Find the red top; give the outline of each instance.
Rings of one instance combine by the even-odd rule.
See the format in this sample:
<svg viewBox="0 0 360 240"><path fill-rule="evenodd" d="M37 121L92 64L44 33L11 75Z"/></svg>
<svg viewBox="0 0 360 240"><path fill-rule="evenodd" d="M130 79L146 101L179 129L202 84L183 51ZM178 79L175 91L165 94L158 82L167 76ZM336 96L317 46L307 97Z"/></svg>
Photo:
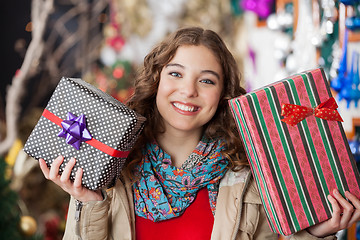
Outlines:
<svg viewBox="0 0 360 240"><path fill-rule="evenodd" d="M192 204L188 207L182 215L168 220L157 222L153 222L150 220L137 216L135 220L136 232L136 239L139 240L210 240L214 219L210 206L208 192L205 187L198 192L196 197Z"/></svg>

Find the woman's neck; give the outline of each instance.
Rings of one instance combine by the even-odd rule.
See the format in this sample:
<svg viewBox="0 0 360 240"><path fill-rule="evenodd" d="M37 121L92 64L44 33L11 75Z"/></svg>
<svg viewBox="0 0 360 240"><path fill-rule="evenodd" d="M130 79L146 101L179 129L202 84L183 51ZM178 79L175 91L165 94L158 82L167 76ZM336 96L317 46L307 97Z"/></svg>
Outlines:
<svg viewBox="0 0 360 240"><path fill-rule="evenodd" d="M171 156L172 164L173 165L180 168L194 150L198 144L201 138L201 132L195 132L183 133L173 132L165 131L167 132L157 135L156 139L161 148L167 153Z"/></svg>

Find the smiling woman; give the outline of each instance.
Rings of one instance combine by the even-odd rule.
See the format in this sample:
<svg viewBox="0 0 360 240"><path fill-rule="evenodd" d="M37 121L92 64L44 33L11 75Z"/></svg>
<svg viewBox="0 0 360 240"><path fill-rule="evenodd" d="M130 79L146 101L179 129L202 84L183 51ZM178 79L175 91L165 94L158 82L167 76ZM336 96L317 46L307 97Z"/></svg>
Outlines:
<svg viewBox="0 0 360 240"><path fill-rule="evenodd" d="M165 131L157 135L157 140L164 150L171 155L174 165L180 167L191 153L199 142L202 135L204 125L209 122L215 114L217 109L223 88L223 76L221 67L213 53L208 48L201 46L182 46L178 48L174 57L161 71L159 85L156 98L156 105L159 112L162 117L161 119L164 125ZM182 146L182 151L178 151L179 146Z"/></svg>

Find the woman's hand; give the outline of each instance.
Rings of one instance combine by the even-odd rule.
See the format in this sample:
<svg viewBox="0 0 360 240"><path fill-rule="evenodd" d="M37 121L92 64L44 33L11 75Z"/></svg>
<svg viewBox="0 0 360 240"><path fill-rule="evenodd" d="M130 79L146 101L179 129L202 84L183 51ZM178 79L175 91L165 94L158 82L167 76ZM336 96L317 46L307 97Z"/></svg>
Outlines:
<svg viewBox="0 0 360 240"><path fill-rule="evenodd" d="M317 237L324 237L335 233L343 229L349 228L353 224L360 220L360 200L354 195L347 191L345 193L345 197L350 201L348 201L341 195L336 188L333 192L333 196L329 195L328 199L332 205L333 211L332 218L328 220L308 228L307 231L311 234Z"/></svg>
<svg viewBox="0 0 360 240"><path fill-rule="evenodd" d="M51 165L50 170L47 166L44 160L42 159L39 160L40 167L46 179L48 179L52 181L59 186L65 191L71 195L76 199L83 202L92 201L99 201L103 200L103 198L100 190L94 191L88 189L82 186L82 179L83 171L80 167L76 173L74 183L70 179L70 175L76 161L75 158L71 158L65 167L63 172L60 176L59 172L59 168L63 161L64 161L64 157L60 156L55 159Z"/></svg>

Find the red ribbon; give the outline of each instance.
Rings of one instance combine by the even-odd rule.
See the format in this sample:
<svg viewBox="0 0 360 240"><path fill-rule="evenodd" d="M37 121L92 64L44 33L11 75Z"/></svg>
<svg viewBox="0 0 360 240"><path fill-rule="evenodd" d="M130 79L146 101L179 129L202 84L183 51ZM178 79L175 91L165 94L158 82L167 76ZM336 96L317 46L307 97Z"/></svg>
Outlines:
<svg viewBox="0 0 360 240"><path fill-rule="evenodd" d="M294 126L301 121L307 117L313 115L317 117L325 120L338 121L344 122L337 110L338 106L334 98L332 97L326 101L321 103L315 108L311 108L303 106L291 104L282 104L282 110L281 115L285 117L282 121L292 126Z"/></svg>
<svg viewBox="0 0 360 240"><path fill-rule="evenodd" d="M91 140L85 141L88 144L109 155L113 157L124 158L125 158L129 155L130 151L121 151L114 149L107 145L93 138ZM43 116L52 122L56 124L61 127L61 123L63 120L51 112L46 109L45 108L41 116Z"/></svg>

